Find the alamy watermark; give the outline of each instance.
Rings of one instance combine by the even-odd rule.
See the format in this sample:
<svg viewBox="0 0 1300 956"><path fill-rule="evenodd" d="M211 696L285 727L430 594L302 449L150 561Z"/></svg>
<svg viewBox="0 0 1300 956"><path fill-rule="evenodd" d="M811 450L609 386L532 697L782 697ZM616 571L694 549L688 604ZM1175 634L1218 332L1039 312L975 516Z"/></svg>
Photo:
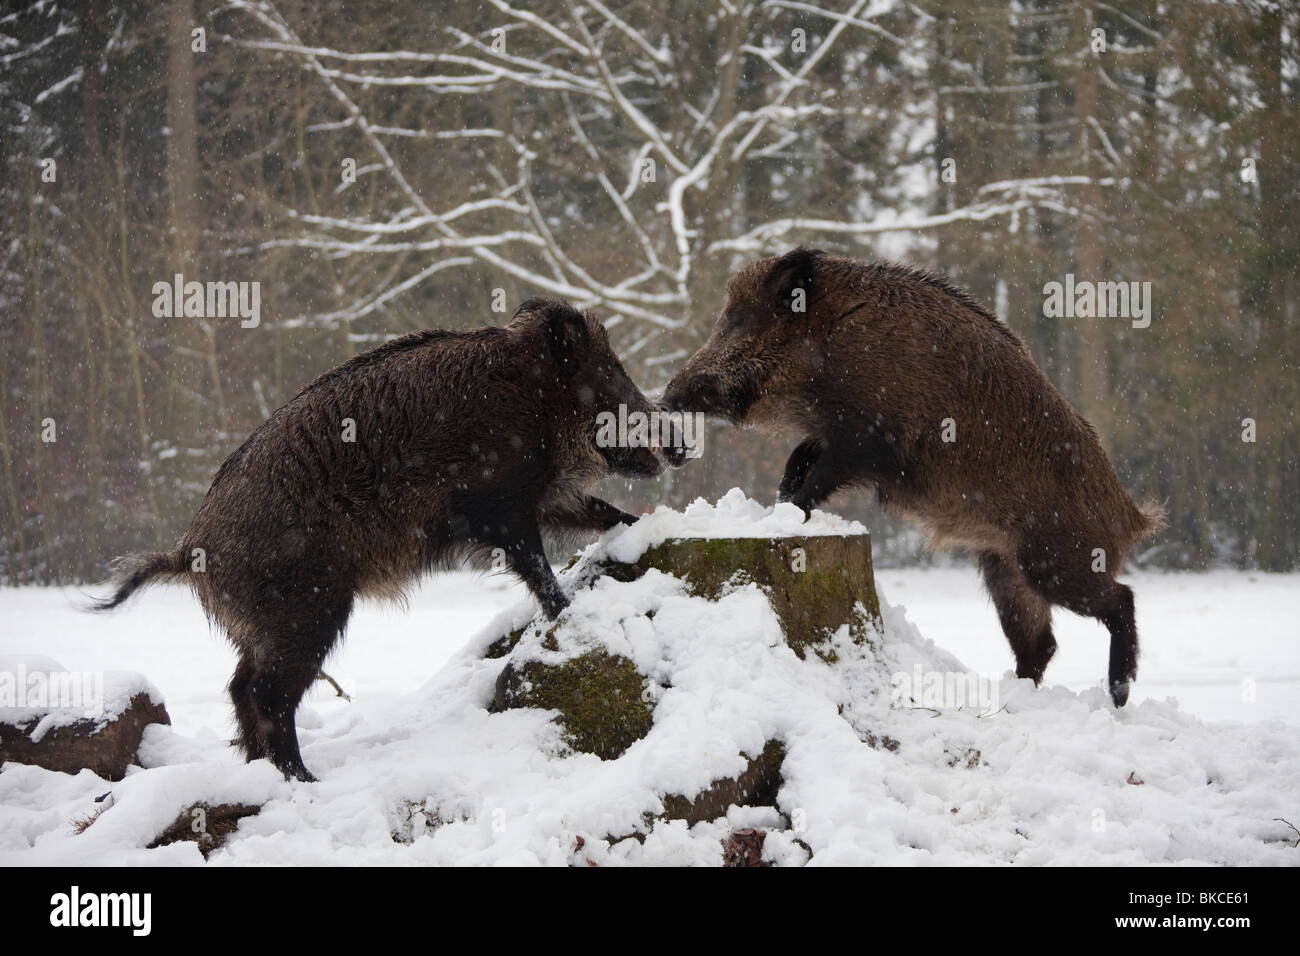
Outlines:
<svg viewBox="0 0 1300 956"><path fill-rule="evenodd" d="M30 670L22 663L12 670L0 670L0 708L17 708L45 713L58 710L79 711L86 717L97 717L103 715L105 706L102 672L90 672Z"/></svg>
<svg viewBox="0 0 1300 956"><path fill-rule="evenodd" d="M686 449L686 457L692 459L701 457L703 435L706 419L703 413L686 413L656 409L649 412L629 411L626 404L620 403L617 413L603 410L596 417L598 447L649 448L656 450L669 447Z"/></svg>
<svg viewBox="0 0 1300 956"><path fill-rule="evenodd" d="M1117 281L1095 282L1087 280L1076 281L1075 276L1071 273L1065 275L1064 281L1050 281L1044 285L1043 315L1048 318L1130 318L1133 328L1144 329L1150 326L1152 305L1151 282L1129 282Z"/></svg>
<svg viewBox="0 0 1300 956"><path fill-rule="evenodd" d="M73 884L67 893L55 893L50 898L51 910L49 920L51 927L62 928L90 927L94 928L117 927L130 929L133 935L138 937L151 935L151 923L152 897L150 892L82 892L79 886Z"/></svg>
<svg viewBox="0 0 1300 956"><path fill-rule="evenodd" d="M154 284L151 290L155 297L152 307L153 315L159 318L193 317L198 318L217 318L238 317L242 328L256 328L260 322L260 281L200 282L196 280L185 281L183 274L176 273L172 282L160 281Z"/></svg>
<svg viewBox="0 0 1300 956"><path fill-rule="evenodd" d="M916 706L938 710L949 709L976 708L983 714L994 714L999 708L999 683L997 679L985 676L973 671L951 672L927 670L918 663L911 672L897 672L891 675L891 700L894 706Z"/></svg>

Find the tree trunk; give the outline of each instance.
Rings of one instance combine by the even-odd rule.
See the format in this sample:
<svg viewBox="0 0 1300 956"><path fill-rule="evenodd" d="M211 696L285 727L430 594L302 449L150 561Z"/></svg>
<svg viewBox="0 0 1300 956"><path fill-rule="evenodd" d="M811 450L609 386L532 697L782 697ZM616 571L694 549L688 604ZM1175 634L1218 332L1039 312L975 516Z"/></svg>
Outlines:
<svg viewBox="0 0 1300 956"><path fill-rule="evenodd" d="M1076 256L1076 281L1102 282L1106 278L1100 221L1104 220L1102 192L1095 182L1101 175L1100 165L1093 154L1091 121L1097 121L1099 56L1091 50L1092 11L1085 7L1078 16L1081 27L1077 43L1081 49L1082 62L1077 76L1075 94L1075 118L1078 128L1078 171L1095 181L1082 189ZM1111 450L1112 415L1108 347L1109 336L1116 320L1094 316L1076 318L1078 333L1078 382L1083 416L1093 425L1104 448Z"/></svg>
<svg viewBox="0 0 1300 956"><path fill-rule="evenodd" d="M197 26L191 0L172 0L166 6L167 60L167 174L171 208L172 245L170 259L173 273L184 274L186 281L203 279L196 252L199 216L197 197L198 169L195 98L196 94L194 57L203 55L193 52L191 31ZM203 430L204 410L192 391L212 373L207 354L214 345L202 325L207 321L177 314L164 319L171 344L168 367L170 419L168 430L177 440L191 440ZM176 312L184 312L178 302Z"/></svg>
<svg viewBox="0 0 1300 956"><path fill-rule="evenodd" d="M1289 350L1290 297L1293 281L1288 261L1293 262L1296 250L1295 211L1292 207L1293 185L1289 178L1294 172L1286 154L1289 125L1283 85L1282 18L1281 6L1262 10L1263 58L1260 68L1260 90L1264 104L1258 171L1261 204L1260 233L1269 246L1263 258L1259 348L1254 361L1254 408L1259 437L1255 447L1260 473L1256 534L1258 567L1268 570L1286 570L1292 559L1285 536L1282 493L1285 434L1295 423L1294 357Z"/></svg>

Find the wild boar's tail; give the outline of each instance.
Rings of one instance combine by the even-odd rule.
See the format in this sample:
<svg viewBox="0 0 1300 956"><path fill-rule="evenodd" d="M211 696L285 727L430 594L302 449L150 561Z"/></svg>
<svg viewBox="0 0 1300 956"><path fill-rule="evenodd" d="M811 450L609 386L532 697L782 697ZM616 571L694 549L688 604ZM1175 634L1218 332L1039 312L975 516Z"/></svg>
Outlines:
<svg viewBox="0 0 1300 956"><path fill-rule="evenodd" d="M115 589L112 595L92 602L88 610L107 611L117 607L129 598L136 590L159 577L173 579L184 575L187 569L183 553L178 549L171 552L147 551L124 556L114 561L112 583Z"/></svg>
<svg viewBox="0 0 1300 956"><path fill-rule="evenodd" d="M1141 539L1156 533L1164 527L1166 522L1166 512L1164 506L1153 500L1148 499L1136 507L1137 514L1136 527L1136 538Z"/></svg>

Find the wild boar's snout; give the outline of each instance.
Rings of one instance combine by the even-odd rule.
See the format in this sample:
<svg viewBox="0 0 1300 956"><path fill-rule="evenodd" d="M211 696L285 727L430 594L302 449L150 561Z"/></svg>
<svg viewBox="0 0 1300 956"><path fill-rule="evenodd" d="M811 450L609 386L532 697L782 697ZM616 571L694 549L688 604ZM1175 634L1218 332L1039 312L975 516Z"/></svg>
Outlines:
<svg viewBox="0 0 1300 956"><path fill-rule="evenodd" d="M630 477L656 477L667 468L655 426L656 408L631 380L613 352L609 351L606 362L595 388L600 407L595 417L596 444L612 473Z"/></svg>
<svg viewBox="0 0 1300 956"><path fill-rule="evenodd" d="M659 435L662 443L661 452L667 464L674 468L683 467L690 456L691 449L686 442L686 436L682 421L684 413L675 409L667 402L662 400L655 403L654 407L661 424Z"/></svg>
<svg viewBox="0 0 1300 956"><path fill-rule="evenodd" d="M724 408L724 385L720 375L707 369L705 361L699 361L703 351L695 355L679 373L671 380L664 393L662 403L673 412L686 413L721 414Z"/></svg>
<svg viewBox="0 0 1300 956"><path fill-rule="evenodd" d="M754 403L773 376L773 364L768 357L770 350L760 329L749 320L747 310L725 309L719 316L709 339L691 356L665 389L663 400L675 411L698 414L736 424L745 423ZM790 367L796 364L788 349L780 353L781 364Z"/></svg>
<svg viewBox="0 0 1300 956"><path fill-rule="evenodd" d="M662 450L655 444L640 446L635 446L620 450L619 454L610 457L611 464L615 473L629 477L656 477L666 470L668 464Z"/></svg>
<svg viewBox="0 0 1300 956"><path fill-rule="evenodd" d="M692 366L693 357L674 375L665 388L659 403L667 410L671 412L685 412L690 410L685 407L690 399L690 381L693 375Z"/></svg>

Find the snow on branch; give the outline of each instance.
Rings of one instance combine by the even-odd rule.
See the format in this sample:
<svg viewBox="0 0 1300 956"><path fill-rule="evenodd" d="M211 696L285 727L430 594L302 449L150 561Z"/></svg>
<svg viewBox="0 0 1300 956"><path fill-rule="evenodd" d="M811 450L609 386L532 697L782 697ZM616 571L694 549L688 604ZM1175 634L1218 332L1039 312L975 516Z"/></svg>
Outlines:
<svg viewBox="0 0 1300 956"><path fill-rule="evenodd" d="M369 173L367 203L290 210L287 230L260 243L262 249L307 249L336 261L357 260L346 286L356 296L350 304L302 321L346 323L370 315L447 270L471 268L515 280L528 289L613 311L610 323L640 323L645 329L630 336L641 348L690 321L701 292L695 284L703 258L724 251L757 251L793 232L854 236L929 229L954 221L983 221L1036 206L1065 208L1065 181L1023 180L986 187L969 206L940 214L902 211L894 218L862 223L837 221L815 209L752 226L739 213L729 192L759 164L799 163L830 129L880 122L884 104L841 95L843 56L882 42L918 50L916 39L872 22L898 8L884 0L767 0L760 4L724 4L713 13L715 62L683 71L675 63L689 45L637 20L639 8L598 0L562 0L547 15L504 0L486 3L501 19L491 41L452 23L433 33L431 50L351 51L303 40L270 0L231 0L226 8L246 14L262 33L223 38L250 51L295 60L319 82L322 95L305 129L325 145L343 137L358 172ZM817 45L793 57L772 35L772 19L757 15L760 8L825 23ZM460 97L466 115L488 117L471 128L437 128L403 97ZM739 90L723 81L741 56L766 63L758 85ZM591 251L591 229L604 229L609 239ZM458 115L459 105L432 115Z"/></svg>
<svg viewBox="0 0 1300 956"><path fill-rule="evenodd" d="M856 0L843 16L835 17L836 22L823 40L790 79L784 81L775 96L767 105L775 107L783 105L793 91L802 84L805 78L827 54L850 23L855 20L867 5L868 0ZM766 126L766 118L761 118L743 137L732 152L732 161L738 161L743 157ZM775 5L785 0L768 0Z"/></svg>
<svg viewBox="0 0 1300 956"><path fill-rule="evenodd" d="M862 28L882 37L900 46L905 45L906 41L865 18L889 11L891 4L882 4L878 11L868 11L860 17L859 12L863 4L858 4L847 14L839 14L819 7L813 4L791 0L767 0L762 6L790 9L833 20L842 25Z"/></svg>
<svg viewBox="0 0 1300 956"><path fill-rule="evenodd" d="M932 215L914 215L869 222L852 222L796 217L775 220L761 225L736 238L715 242L708 248L710 253L727 251L761 253L770 248L776 240L796 231L861 236L903 231L921 231L961 221L981 221L1030 208L1036 204L1027 198L1010 202L981 202L940 214Z"/></svg>

